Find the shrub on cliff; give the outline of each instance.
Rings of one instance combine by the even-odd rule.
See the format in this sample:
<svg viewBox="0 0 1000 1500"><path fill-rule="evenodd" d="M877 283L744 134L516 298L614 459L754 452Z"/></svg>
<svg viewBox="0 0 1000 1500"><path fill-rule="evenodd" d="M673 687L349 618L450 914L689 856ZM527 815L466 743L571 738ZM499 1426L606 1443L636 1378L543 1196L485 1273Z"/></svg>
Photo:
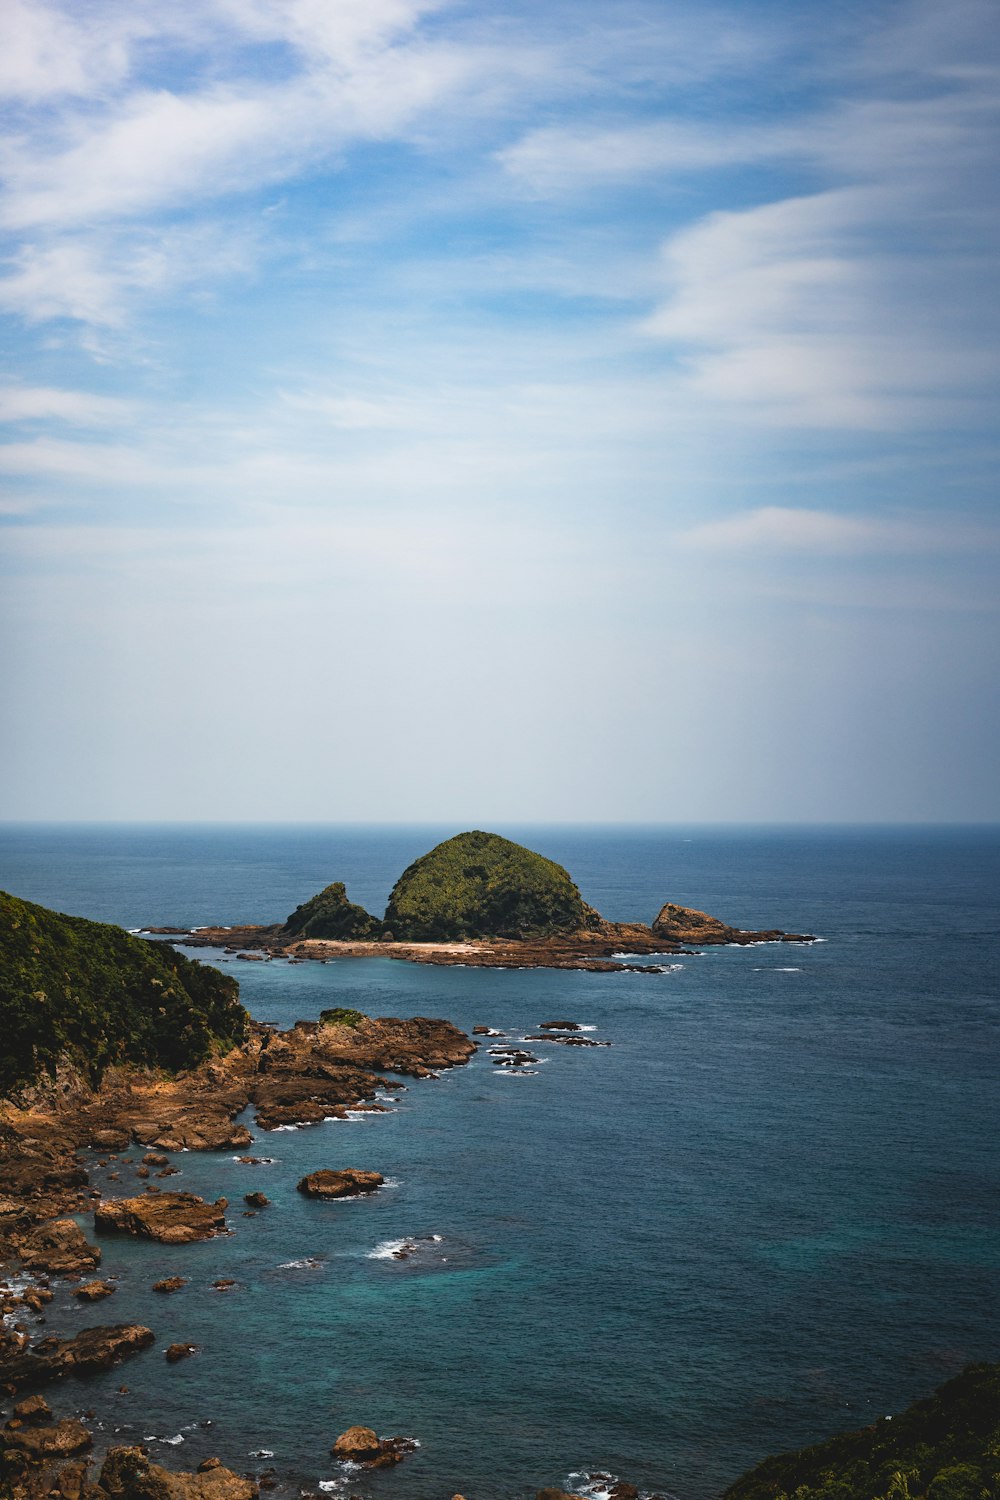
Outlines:
<svg viewBox="0 0 1000 1500"><path fill-rule="evenodd" d="M409 866L393 888L383 923L400 940L454 939L477 936L513 937L546 936L575 931L592 924L595 914L584 903L574 882L563 868L533 851L494 834L473 830L443 842Z"/></svg>
<svg viewBox="0 0 1000 1500"><path fill-rule="evenodd" d="M297 938L316 938L350 940L376 939L381 933L381 923L360 906L347 900L345 883L336 881L301 905L288 917L280 935L285 941Z"/></svg>
<svg viewBox="0 0 1000 1500"><path fill-rule="evenodd" d="M212 1053L226 1051L246 1038L248 1017L239 1001L236 981L179 954L168 944L135 938L118 926L67 916L0 891L0 1097L53 1073L61 1058L73 1062L96 1084L109 1065L126 1061L175 1071L196 1064Z"/></svg>
<svg viewBox="0 0 1000 1500"><path fill-rule="evenodd" d="M967 1367L964 1372L900 1414L801 1451L769 1458L735 1482L725 1493L723 1500L900 1500L995 1500L1000 1496L1000 1364L980 1364Z"/></svg>

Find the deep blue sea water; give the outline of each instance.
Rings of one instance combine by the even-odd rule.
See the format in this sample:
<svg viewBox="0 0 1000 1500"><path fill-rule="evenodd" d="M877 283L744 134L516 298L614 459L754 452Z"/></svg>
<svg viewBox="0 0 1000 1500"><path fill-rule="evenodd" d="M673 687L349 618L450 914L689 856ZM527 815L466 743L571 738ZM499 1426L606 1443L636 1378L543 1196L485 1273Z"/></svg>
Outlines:
<svg viewBox="0 0 1000 1500"><path fill-rule="evenodd" d="M1000 1359L1000 1170L996 1146L1000 832L962 829L499 828L565 865L605 916L650 920L665 899L711 911L738 925L815 931L822 943L710 950L661 975L436 969L377 959L306 965L232 963L250 1011L282 1025L340 1003L378 1014L446 1016L465 1028L484 1022L521 1037L544 1020L568 1017L594 1027L608 1049L546 1048L534 1077L507 1077L482 1050L470 1066L408 1087L394 1113L259 1136L254 1150L277 1159L256 1169L215 1154L177 1156L184 1173L168 1184L231 1198L233 1236L180 1249L104 1241L103 1273L121 1278L97 1317L61 1292L48 1317L53 1330L135 1318L155 1327L158 1349L59 1397L65 1410L94 1406L107 1434L146 1438L167 1464L188 1468L212 1451L240 1470L273 1466L296 1486L404 1500L517 1498L599 1468L685 1500L708 1500L755 1460L899 1409L975 1359ZM5 828L0 831L0 887L61 910L136 926L275 920L332 879L345 878L350 896L378 912L403 866L456 828ZM419 1438L422 1448L393 1472L343 1479L327 1454L334 1437L353 1422ZM299 1175L318 1166L377 1168L392 1182L373 1200L318 1205L294 1192ZM436 1236L409 1262L377 1257L378 1249L404 1236ZM174 1271L192 1280L172 1298L151 1295L150 1282ZM168 1367L160 1351L171 1340L199 1343L196 1357ZM274 1204L244 1220L240 1195L261 1187ZM230 1293L210 1289L218 1276L237 1278Z"/></svg>

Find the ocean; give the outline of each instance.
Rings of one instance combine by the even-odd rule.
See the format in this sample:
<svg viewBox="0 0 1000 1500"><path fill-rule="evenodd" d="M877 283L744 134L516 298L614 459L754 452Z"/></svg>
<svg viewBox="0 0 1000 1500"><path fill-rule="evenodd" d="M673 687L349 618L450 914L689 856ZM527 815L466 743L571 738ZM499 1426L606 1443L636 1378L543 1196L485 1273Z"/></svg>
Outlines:
<svg viewBox="0 0 1000 1500"><path fill-rule="evenodd" d="M101 1274L118 1278L118 1293L95 1313L61 1291L47 1313L50 1331L135 1319L155 1328L158 1347L119 1369L55 1392L59 1411L94 1410L102 1442L144 1440L165 1464L190 1469L212 1452L239 1471L275 1470L280 1489L403 1500L512 1500L548 1484L579 1490L585 1473L607 1472L678 1500L709 1500L752 1463L898 1410L974 1360L1000 1358L1000 1168L996 1146L1000 831L957 828L500 827L499 831L563 863L605 917L650 921L666 899L711 912L738 926L815 932L818 943L710 949L651 974L444 969L377 959L303 965L244 963L198 950L236 975L252 1014L285 1025L337 1004L379 1015L435 1015L523 1037L547 1019L575 1019L608 1048L532 1047L542 1061L524 1077L495 1067L485 1046L469 1066L407 1085L387 1113L256 1136L263 1166L242 1166L229 1154L179 1154L173 1186L231 1199L232 1236L178 1249L105 1239ZM0 830L0 886L28 900L129 927L272 921L334 879L377 914L402 867L458 827L6 827ZM393 1471L345 1475L328 1455L335 1437L353 1423L418 1439L420 1448ZM295 1193L301 1174L323 1166L380 1170L389 1183L374 1199L320 1204ZM170 1273L191 1278L179 1295L153 1296L150 1283ZM168 1366L161 1350L174 1340L198 1344L196 1356ZM242 1194L260 1188L273 1204L244 1220ZM417 1253L396 1261L391 1249L408 1238Z"/></svg>

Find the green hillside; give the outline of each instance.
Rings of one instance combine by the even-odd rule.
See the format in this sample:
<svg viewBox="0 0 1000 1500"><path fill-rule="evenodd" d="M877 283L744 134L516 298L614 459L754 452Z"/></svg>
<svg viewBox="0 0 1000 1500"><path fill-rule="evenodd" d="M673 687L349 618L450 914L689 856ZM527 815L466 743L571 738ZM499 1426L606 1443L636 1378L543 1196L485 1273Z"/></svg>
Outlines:
<svg viewBox="0 0 1000 1500"><path fill-rule="evenodd" d="M301 905L288 918L279 936L286 941L295 938L316 938L354 940L378 938L383 925L362 907L347 900L345 883L336 881Z"/></svg>
<svg viewBox="0 0 1000 1500"><path fill-rule="evenodd" d="M397 939L422 940L483 936L508 937L542 936L574 931L591 924L596 916L584 903L574 882L563 868L533 851L494 834L473 830L443 842L409 866L394 886L385 915L385 931Z"/></svg>
<svg viewBox="0 0 1000 1500"><path fill-rule="evenodd" d="M125 1061L177 1070L195 1064L213 1052L228 1050L246 1036L248 1017L238 1000L238 984L214 969L186 959L167 944L140 940L116 926L60 914L0 891L0 1097L53 1071L60 1057L68 1056L96 1083L110 1064Z"/></svg>
<svg viewBox="0 0 1000 1500"><path fill-rule="evenodd" d="M895 1416L882 1418L873 1425L797 1452L769 1458L735 1482L725 1493L724 1500L873 1500L1000 1500L1000 1364L973 1365L931 1395Z"/></svg>

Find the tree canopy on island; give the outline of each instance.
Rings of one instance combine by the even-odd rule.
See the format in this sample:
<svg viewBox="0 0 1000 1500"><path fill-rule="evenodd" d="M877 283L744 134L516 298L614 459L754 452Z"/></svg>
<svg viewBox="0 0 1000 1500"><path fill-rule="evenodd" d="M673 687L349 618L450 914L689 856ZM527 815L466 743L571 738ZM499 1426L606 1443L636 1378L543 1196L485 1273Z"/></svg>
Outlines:
<svg viewBox="0 0 1000 1500"><path fill-rule="evenodd" d="M0 1027L0 1097L54 1073L59 1062L74 1063L95 1085L110 1065L128 1062L176 1071L197 1064L214 1052L225 1052L245 1039L249 1017L239 1002L237 982L213 968L187 959L166 943L141 940L117 926L64 915L0 892Z"/></svg>
<svg viewBox="0 0 1000 1500"><path fill-rule="evenodd" d="M939 1388L931 1397L917 1402L901 1413L798 1452L771 1457L737 1480L725 1493L722 1500L925 1500L1000 1500L1000 1364L976 1364Z"/></svg>
<svg viewBox="0 0 1000 1500"><path fill-rule="evenodd" d="M599 919L584 901L566 869L529 849L497 835L473 830L443 842L409 866L396 883L387 906L384 926L396 939L417 940L498 937L544 936L581 930Z"/></svg>

